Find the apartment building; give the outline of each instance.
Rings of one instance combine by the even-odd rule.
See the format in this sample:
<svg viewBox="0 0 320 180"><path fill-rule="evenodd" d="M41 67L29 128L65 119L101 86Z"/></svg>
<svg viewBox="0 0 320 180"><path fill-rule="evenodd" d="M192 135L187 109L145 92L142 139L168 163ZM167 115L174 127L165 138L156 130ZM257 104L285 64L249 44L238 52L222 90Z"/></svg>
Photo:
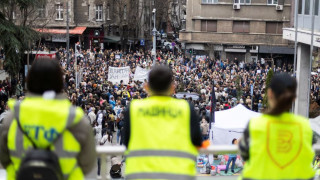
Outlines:
<svg viewBox="0 0 320 180"><path fill-rule="evenodd" d="M37 31L44 33L44 43L51 47L65 46L67 40L66 36L67 32L66 28L67 26L67 5L69 10L70 41L71 47L78 42L81 42L82 46L86 49L101 48L105 48L105 46L117 47L121 41L120 36L125 36L121 32L122 28L125 29L128 24L127 18L128 18L130 11L130 5L129 0L119 0L117 1L111 0L47 0L47 2L39 7L33 18L37 20L33 25ZM19 10L15 14L15 18L19 21Z"/></svg>
<svg viewBox="0 0 320 180"><path fill-rule="evenodd" d="M199 55L204 54L214 56L219 58L232 60L236 58L239 60L245 60L246 62L257 61L263 58L268 58L280 62L279 65L292 62L293 48L289 45L288 41L282 38L282 28L291 27L293 23L292 18L292 11L291 0L187 0L186 11L186 27L185 31L180 32L180 40L184 43L187 50L191 50Z"/></svg>

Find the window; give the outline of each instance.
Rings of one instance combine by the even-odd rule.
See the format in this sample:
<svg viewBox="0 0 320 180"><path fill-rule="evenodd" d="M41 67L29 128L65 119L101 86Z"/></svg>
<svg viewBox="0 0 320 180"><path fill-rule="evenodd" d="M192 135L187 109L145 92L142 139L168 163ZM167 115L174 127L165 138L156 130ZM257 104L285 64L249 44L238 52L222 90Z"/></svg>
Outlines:
<svg viewBox="0 0 320 180"><path fill-rule="evenodd" d="M247 4L251 4L251 0L234 0L234 4L241 4L246 5Z"/></svg>
<svg viewBox="0 0 320 180"><path fill-rule="evenodd" d="M127 6L125 4L124 9L124 18L122 19L126 20L127 18Z"/></svg>
<svg viewBox="0 0 320 180"><path fill-rule="evenodd" d="M45 5L41 5L38 10L38 14L39 18L44 18L45 16Z"/></svg>
<svg viewBox="0 0 320 180"><path fill-rule="evenodd" d="M16 19L16 16L15 11L12 11L12 19Z"/></svg>
<svg viewBox="0 0 320 180"><path fill-rule="evenodd" d="M298 13L298 14L302 14L302 5L303 1L301 0L299 0L298 4L299 2Z"/></svg>
<svg viewBox="0 0 320 180"><path fill-rule="evenodd" d="M282 34L283 30L282 31L283 25L283 23L281 22L266 22L266 33L269 34Z"/></svg>
<svg viewBox="0 0 320 180"><path fill-rule="evenodd" d="M305 0L305 5L304 14L306 15L310 15L310 0Z"/></svg>
<svg viewBox="0 0 320 180"><path fill-rule="evenodd" d="M217 21L211 20L202 20L201 23L201 31L208 32L217 32Z"/></svg>
<svg viewBox="0 0 320 180"><path fill-rule="evenodd" d="M88 4L87 7L88 7L87 11L88 15L88 20L90 20L90 4Z"/></svg>
<svg viewBox="0 0 320 180"><path fill-rule="evenodd" d="M277 5L278 4L278 0L267 0L268 5Z"/></svg>
<svg viewBox="0 0 320 180"><path fill-rule="evenodd" d="M107 20L111 20L110 17L110 5L107 5Z"/></svg>
<svg viewBox="0 0 320 180"><path fill-rule="evenodd" d="M97 5L96 8L96 21L102 21L102 13L103 5Z"/></svg>
<svg viewBox="0 0 320 180"><path fill-rule="evenodd" d="M62 4L57 4L56 7L56 11L57 17L56 15L56 20L63 20L63 10L64 12Z"/></svg>
<svg viewBox="0 0 320 180"><path fill-rule="evenodd" d="M250 31L250 22L248 21L233 21L233 32L236 33L249 33Z"/></svg>
<svg viewBox="0 0 320 180"><path fill-rule="evenodd" d="M220 1L217 0L202 0L202 4L216 4Z"/></svg>

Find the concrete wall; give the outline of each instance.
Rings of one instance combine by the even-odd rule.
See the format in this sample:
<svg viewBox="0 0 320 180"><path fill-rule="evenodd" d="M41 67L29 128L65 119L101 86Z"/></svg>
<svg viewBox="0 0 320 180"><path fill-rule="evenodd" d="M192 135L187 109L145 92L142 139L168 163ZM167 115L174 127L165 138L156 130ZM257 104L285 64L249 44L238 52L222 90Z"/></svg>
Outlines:
<svg viewBox="0 0 320 180"><path fill-rule="evenodd" d="M223 44L254 45L267 45L282 46L286 46L288 43L288 41L283 39L281 35L258 34L227 33L223 33L197 32L180 32L180 40L183 41L190 43L204 43L219 44Z"/></svg>
<svg viewBox="0 0 320 180"><path fill-rule="evenodd" d="M187 31L193 31L190 20L197 19L212 19L235 20L244 20L267 21L286 21L290 22L291 16L291 0L285 0L284 11L277 11L274 5L267 5L267 0L252 0L251 5L241 5L241 10L234 10L232 4L233 6L233 0L227 0L221 1L217 4L201 4L201 0L187 0Z"/></svg>
<svg viewBox="0 0 320 180"><path fill-rule="evenodd" d="M232 21L223 20L219 21L221 20L217 21L217 32L230 32L231 34L232 30L232 25L233 27Z"/></svg>
<svg viewBox="0 0 320 180"><path fill-rule="evenodd" d="M180 40L181 40L187 43L202 42L207 42L221 44L237 44L260 45L277 45L284 46L289 45L287 41L282 39L281 35L274 35L266 34L266 22L271 21L282 22L284 27L290 27L291 11L291 0L284 0L284 7L282 11L277 11L275 5L267 5L267 0L251 0L251 5L240 5L240 10L233 10L233 0L219 0L219 4L202 4L202 0L187 0L187 10L186 31L180 32ZM250 21L250 33L246 34L232 33L233 21L238 20ZM217 20L217 32L213 33L201 32L201 20Z"/></svg>

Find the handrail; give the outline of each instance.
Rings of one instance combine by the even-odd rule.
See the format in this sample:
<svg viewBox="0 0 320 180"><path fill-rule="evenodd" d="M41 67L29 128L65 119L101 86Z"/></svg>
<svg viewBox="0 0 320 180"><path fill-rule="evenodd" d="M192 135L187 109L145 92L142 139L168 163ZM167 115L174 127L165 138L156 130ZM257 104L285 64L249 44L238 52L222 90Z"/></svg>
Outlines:
<svg viewBox="0 0 320 180"><path fill-rule="evenodd" d="M204 154L229 154L238 153L239 151L237 146L235 145L214 145L212 146L207 147L209 148L199 150L199 153ZM126 150L125 146L97 146L96 149L98 155L101 159L105 159L108 158L113 155L124 155L124 154ZM111 178L107 176L107 168L108 170L112 167L106 167L110 165L108 165L106 160L101 160L101 174L102 180L106 180ZM320 145L318 144L313 146L313 148L317 154L320 152Z"/></svg>

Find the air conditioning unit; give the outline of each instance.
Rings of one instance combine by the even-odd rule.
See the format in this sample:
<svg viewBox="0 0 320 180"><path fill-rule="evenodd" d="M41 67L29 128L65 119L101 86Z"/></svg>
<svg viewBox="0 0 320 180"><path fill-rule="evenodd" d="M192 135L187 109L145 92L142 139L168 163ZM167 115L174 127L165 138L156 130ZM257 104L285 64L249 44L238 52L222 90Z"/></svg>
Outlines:
<svg viewBox="0 0 320 180"><path fill-rule="evenodd" d="M278 11L282 11L283 9L283 5L276 5L276 10Z"/></svg>
<svg viewBox="0 0 320 180"><path fill-rule="evenodd" d="M240 9L240 4L233 4L233 9L237 10Z"/></svg>

